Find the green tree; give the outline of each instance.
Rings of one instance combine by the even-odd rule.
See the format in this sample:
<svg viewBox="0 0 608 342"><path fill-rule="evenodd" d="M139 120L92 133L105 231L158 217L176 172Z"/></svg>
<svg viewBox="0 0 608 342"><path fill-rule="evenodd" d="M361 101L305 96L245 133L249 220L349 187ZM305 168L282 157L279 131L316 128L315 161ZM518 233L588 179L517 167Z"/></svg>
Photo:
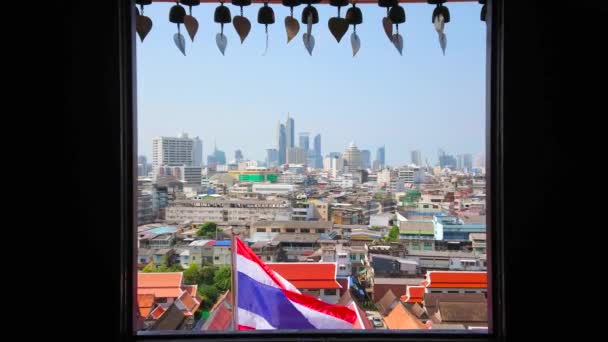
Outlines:
<svg viewBox="0 0 608 342"><path fill-rule="evenodd" d="M227 266L221 266L217 271L214 277L214 284L219 290L224 291L230 289L231 285L231 268Z"/></svg>
<svg viewBox="0 0 608 342"><path fill-rule="evenodd" d="M388 236L386 240L388 242L397 241L399 237L399 229L395 224L390 230L388 234Z"/></svg>
<svg viewBox="0 0 608 342"><path fill-rule="evenodd" d="M198 284L200 276L200 268L197 263L191 263L188 268L183 271L183 274L184 284L189 285L193 285Z"/></svg>
<svg viewBox="0 0 608 342"><path fill-rule="evenodd" d="M217 226L217 224L213 222L207 222L201 225L200 225L197 231L197 236L200 236L214 238L216 234Z"/></svg>
<svg viewBox="0 0 608 342"><path fill-rule="evenodd" d="M215 303L220 295L220 291L213 285L202 284L204 285L198 287L198 291L199 295L203 298L203 302L201 306L201 310L209 310Z"/></svg>
<svg viewBox="0 0 608 342"><path fill-rule="evenodd" d="M155 263L151 260L141 271L147 273L156 272L156 267Z"/></svg>
<svg viewBox="0 0 608 342"><path fill-rule="evenodd" d="M214 283L214 278L216 270L216 267L212 266L204 266L200 268L199 273L198 283L200 284L204 284L211 285Z"/></svg>

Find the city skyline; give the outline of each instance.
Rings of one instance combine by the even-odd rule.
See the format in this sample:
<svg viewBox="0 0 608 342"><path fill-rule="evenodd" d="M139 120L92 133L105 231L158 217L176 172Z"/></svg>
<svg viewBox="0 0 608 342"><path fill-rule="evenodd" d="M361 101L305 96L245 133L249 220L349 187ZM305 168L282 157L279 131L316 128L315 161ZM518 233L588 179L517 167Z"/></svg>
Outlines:
<svg viewBox="0 0 608 342"><path fill-rule="evenodd" d="M354 59L346 38L339 45L323 25L314 25L316 46L312 57L307 54L299 38L285 45L285 33L281 24L269 26L269 51L264 57L256 46L264 46L263 26L253 23L250 37L241 45L232 26L225 30L229 42L225 57L218 52L213 39L202 33L217 32L217 24L203 18L212 17L213 6L203 3L195 9L200 25L195 42L188 40L186 58L175 48L168 48L176 27L165 19L172 4L159 3L146 8L146 13L154 22L154 27L143 44L137 40L138 152L151 159L152 151L151 141L154 136L177 136L182 130L201 138L205 146L205 157L212 152L212 142L229 155L239 148L247 158L264 161L267 149L276 147L276 121L284 122L288 113L296 120L293 137L299 132L309 132L323 136L323 155L330 151L343 151L353 139L359 148L374 152L383 144L386 148L386 165L409 164L411 151L419 149L432 163L436 163L436 148L445 147L451 154L468 153L483 153L485 144L485 24L479 20L479 5L475 3L454 3L449 5L453 20L445 26L449 45L444 57L437 43L437 34L429 20L433 8L427 4L404 4L409 20L400 29L404 37L404 53L401 57L387 40L380 24L387 11L377 6L366 6L364 23L356 28L361 40L361 49ZM335 15L335 7L319 6L320 23ZM273 6L277 18L282 18L290 12L285 6ZM247 10L254 14L261 5L253 3ZM241 91L234 92L234 82L239 82Z"/></svg>

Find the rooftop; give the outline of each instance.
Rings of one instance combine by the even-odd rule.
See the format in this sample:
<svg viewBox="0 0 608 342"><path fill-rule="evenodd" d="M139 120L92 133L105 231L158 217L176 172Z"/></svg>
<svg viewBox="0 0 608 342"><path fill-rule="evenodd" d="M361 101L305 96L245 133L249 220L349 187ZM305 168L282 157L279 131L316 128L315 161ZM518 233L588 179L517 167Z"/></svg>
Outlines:
<svg viewBox="0 0 608 342"><path fill-rule="evenodd" d="M250 226L253 228L261 227L268 228L304 228L325 229L329 230L333 227L333 223L328 221L257 221Z"/></svg>
<svg viewBox="0 0 608 342"><path fill-rule="evenodd" d="M336 263L304 263L266 263L270 268L280 274L280 275L299 289L339 289L341 288L340 284L336 281Z"/></svg>

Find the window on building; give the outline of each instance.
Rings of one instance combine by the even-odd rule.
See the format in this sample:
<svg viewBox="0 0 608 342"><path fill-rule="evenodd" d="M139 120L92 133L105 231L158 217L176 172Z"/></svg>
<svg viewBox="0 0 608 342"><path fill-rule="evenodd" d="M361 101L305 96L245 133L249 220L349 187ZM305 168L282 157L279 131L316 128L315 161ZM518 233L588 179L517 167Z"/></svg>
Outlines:
<svg viewBox="0 0 608 342"><path fill-rule="evenodd" d="M257 227L256 232L260 233L264 233L266 232L266 228L258 228Z"/></svg>
<svg viewBox="0 0 608 342"><path fill-rule="evenodd" d="M280 229L278 228L272 228L271 231L273 233L279 233L280 231Z"/></svg>
<svg viewBox="0 0 608 342"><path fill-rule="evenodd" d="M310 229L305 228L301 228L303 229L300 229L300 233L310 233Z"/></svg>
<svg viewBox="0 0 608 342"><path fill-rule="evenodd" d="M284 231L286 231L286 233L295 233L296 230L292 228L288 228Z"/></svg>
<svg viewBox="0 0 608 342"><path fill-rule="evenodd" d="M336 295L337 291L334 289L325 289L324 291L324 295Z"/></svg>

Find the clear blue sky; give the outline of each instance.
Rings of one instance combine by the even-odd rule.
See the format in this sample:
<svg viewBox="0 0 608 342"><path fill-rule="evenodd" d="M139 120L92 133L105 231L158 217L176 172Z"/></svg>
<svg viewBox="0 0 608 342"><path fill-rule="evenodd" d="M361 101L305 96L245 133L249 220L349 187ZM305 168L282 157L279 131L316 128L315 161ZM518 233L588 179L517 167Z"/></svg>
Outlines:
<svg viewBox="0 0 608 342"><path fill-rule="evenodd" d="M225 56L221 55L214 40L221 27L212 21L215 4L203 4L193 8L193 15L198 19L200 27L193 44L183 26L182 31L186 39L186 57L182 55L172 41L178 25L168 22L169 3L155 3L145 8L145 14L153 20L153 28L142 44L137 37L138 135L139 153L151 158L152 138L156 136L174 136L184 131L203 140L205 158L213 150L213 140L232 160L235 149L242 149L245 158L264 160L266 148L276 148L276 127L279 120L284 121L289 111L295 120L296 144L298 132L311 132L311 138L319 132L322 136L322 152L343 151L353 139L359 148L371 150L373 160L377 146L386 145L386 158L389 165L409 163L411 150L418 148L431 163L436 162L438 147L452 154L485 152L485 23L479 20L480 6L477 2L448 4L452 21L446 25L447 49L443 57L431 19L433 6L426 4L404 4L408 21L399 28L404 40L404 55L400 56L383 31L381 20L386 11L376 5L362 4L363 24L356 26L362 48L353 59L350 43L351 28L338 44L328 30L327 20L337 14L337 8L316 4L321 19L311 30L317 42L311 57L304 48L302 37L306 25L301 24L300 33L287 45L283 18L289 14L289 8L273 4L277 23L269 26L269 52L262 57L265 41L264 26L257 23L258 4L243 8L252 25L252 30L242 46L232 24L225 25L224 31L229 41ZM303 5L294 9L294 15L299 21ZM239 8L228 4L233 16L238 14Z"/></svg>

